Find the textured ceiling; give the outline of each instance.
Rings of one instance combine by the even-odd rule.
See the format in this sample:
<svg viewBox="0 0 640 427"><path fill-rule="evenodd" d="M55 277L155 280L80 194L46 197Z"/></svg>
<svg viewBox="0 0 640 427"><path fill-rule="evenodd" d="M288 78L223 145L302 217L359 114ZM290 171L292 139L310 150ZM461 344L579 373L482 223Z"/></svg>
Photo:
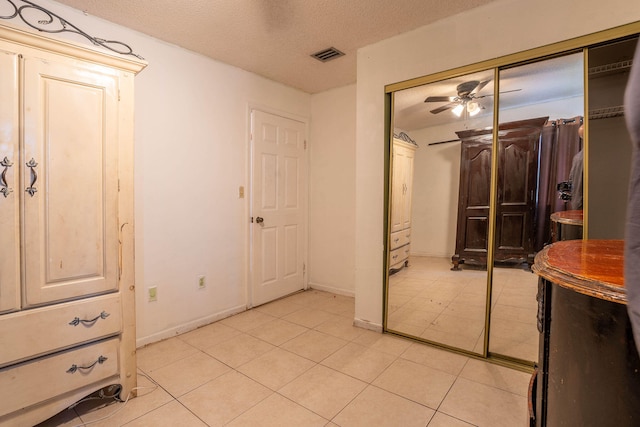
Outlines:
<svg viewBox="0 0 640 427"><path fill-rule="evenodd" d="M215 59L310 93L315 93L356 82L356 53L359 48L495 0L188 0L55 0L60 3ZM314 59L309 55L329 47L334 47L347 54L324 64ZM99 37L109 38L107 33Z"/></svg>

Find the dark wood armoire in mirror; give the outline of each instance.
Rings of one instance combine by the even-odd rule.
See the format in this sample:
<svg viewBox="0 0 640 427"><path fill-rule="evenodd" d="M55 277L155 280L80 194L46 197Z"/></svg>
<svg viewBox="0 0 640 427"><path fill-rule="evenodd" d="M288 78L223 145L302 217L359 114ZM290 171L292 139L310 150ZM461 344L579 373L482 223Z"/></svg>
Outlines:
<svg viewBox="0 0 640 427"><path fill-rule="evenodd" d="M497 200L494 261L515 264L526 262L531 263L535 254L535 232L534 223L536 207L540 135L548 117L530 119L499 124L498 141L498 162L499 166ZM456 241L456 250L452 258L453 270L459 270L459 264L466 263L475 265L486 266L487 260L491 174L491 158L493 134L492 128L474 130L467 130L456 132L461 141L461 159L458 213Z"/></svg>

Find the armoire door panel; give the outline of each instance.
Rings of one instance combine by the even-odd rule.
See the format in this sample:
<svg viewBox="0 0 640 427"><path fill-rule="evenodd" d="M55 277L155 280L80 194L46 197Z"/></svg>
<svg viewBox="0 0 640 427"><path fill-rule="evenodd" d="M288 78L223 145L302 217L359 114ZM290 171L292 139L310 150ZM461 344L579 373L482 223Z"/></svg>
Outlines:
<svg viewBox="0 0 640 427"><path fill-rule="evenodd" d="M482 251L486 253L488 232L488 219L485 215L481 217L468 217L466 223L465 247L464 248L465 251Z"/></svg>
<svg viewBox="0 0 640 427"><path fill-rule="evenodd" d="M465 161L465 166L468 170L467 180L466 185L468 189L468 197L467 208L484 208L488 209L490 204L490 188L491 152L491 147L490 142L470 149L469 154L469 158Z"/></svg>
<svg viewBox="0 0 640 427"><path fill-rule="evenodd" d="M0 234L2 241L0 248L0 313L20 309L20 277L19 204L20 200L19 179L20 162L19 153L19 98L18 75L18 55L11 52L0 51L0 202Z"/></svg>
<svg viewBox="0 0 640 427"><path fill-rule="evenodd" d="M117 121L117 77L91 69L27 58L24 67L24 121L24 197L25 278L25 307L117 290L118 230L117 126L111 125Z"/></svg>
<svg viewBox="0 0 640 427"><path fill-rule="evenodd" d="M390 223L391 232L397 232L403 230L403 208L404 210L403 197L402 170L400 165L401 159L397 154L394 154L393 159L392 185L391 196L392 200L391 205L391 225Z"/></svg>
<svg viewBox="0 0 640 427"><path fill-rule="evenodd" d="M403 180L405 184L403 202L403 212L405 213L403 217L403 229L408 229L411 227L412 195L413 177L414 173L413 169L414 165L415 151L406 149L405 162L403 168Z"/></svg>
<svg viewBox="0 0 640 427"><path fill-rule="evenodd" d="M391 195L392 199L391 222L391 232L395 232L403 230L411 226L411 199L410 195L413 172L413 165L414 151L406 148L398 144L394 144L393 149L393 159L392 186Z"/></svg>
<svg viewBox="0 0 640 427"><path fill-rule="evenodd" d="M500 227L499 225L500 234L497 238L497 248L500 249L524 250L525 244L525 232L527 224L526 215L522 213L507 213L502 215L499 219Z"/></svg>
<svg viewBox="0 0 640 427"><path fill-rule="evenodd" d="M506 177L528 176L530 161L530 152L516 144L510 144L504 147L504 156L501 173ZM505 179L501 188L502 192L502 197L501 202L505 204L527 203L528 195L528 179Z"/></svg>
<svg viewBox="0 0 640 427"><path fill-rule="evenodd" d="M500 261L523 260L531 261L535 250L533 246L534 226L535 197L537 190L538 157L541 128L546 121L546 117L519 122L520 128L509 130L499 140L498 196L496 238L496 260Z"/></svg>

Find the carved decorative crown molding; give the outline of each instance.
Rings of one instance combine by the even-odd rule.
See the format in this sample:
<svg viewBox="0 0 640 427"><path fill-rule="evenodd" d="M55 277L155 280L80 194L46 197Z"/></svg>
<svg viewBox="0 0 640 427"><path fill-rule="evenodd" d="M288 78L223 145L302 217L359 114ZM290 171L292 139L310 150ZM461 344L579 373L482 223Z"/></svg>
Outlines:
<svg viewBox="0 0 640 427"><path fill-rule="evenodd" d="M130 46L122 42L104 39L91 36L65 19L43 7L27 0L4 0L5 4L0 6L0 19L8 20L18 18L22 20L28 26L44 33L74 33L83 36L96 46L100 46L118 54L133 56L144 61L144 58L133 52ZM8 9L8 12L3 10Z"/></svg>

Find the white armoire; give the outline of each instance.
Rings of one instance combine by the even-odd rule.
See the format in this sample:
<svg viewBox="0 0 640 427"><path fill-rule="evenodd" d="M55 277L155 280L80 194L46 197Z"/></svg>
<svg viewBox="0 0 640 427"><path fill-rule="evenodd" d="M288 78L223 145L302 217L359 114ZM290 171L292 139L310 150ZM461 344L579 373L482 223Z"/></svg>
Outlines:
<svg viewBox="0 0 640 427"><path fill-rule="evenodd" d="M390 237L390 251L389 270L396 270L408 265L411 231L411 218L413 169L416 145L397 138L393 138L392 157L391 206Z"/></svg>
<svg viewBox="0 0 640 427"><path fill-rule="evenodd" d="M145 66L142 62L0 26L0 233L2 240L0 253L0 425L33 425L48 418L95 391L113 384L124 400L136 385L134 289L133 162L133 76Z"/></svg>

